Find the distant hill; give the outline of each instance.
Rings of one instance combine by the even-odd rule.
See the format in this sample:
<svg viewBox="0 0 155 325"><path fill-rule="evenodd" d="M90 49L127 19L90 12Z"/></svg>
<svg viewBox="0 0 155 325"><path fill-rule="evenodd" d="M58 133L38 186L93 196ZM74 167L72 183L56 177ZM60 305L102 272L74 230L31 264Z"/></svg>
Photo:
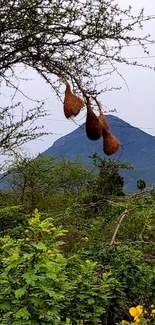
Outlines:
<svg viewBox="0 0 155 325"><path fill-rule="evenodd" d="M145 180L148 186L155 184L155 137L148 134L135 127L134 127L117 117L112 115L107 115L107 118L110 125L113 133L120 141L123 146L123 151L121 152L122 148L116 155L114 155L109 158L115 159L119 159L122 161L126 161L134 165L136 171L125 171L127 170L121 172L125 179L125 191L130 192L136 191L136 185L137 179L142 178ZM61 155L66 157L73 161L78 157L81 158L82 162L89 164L91 163L89 156L95 152L100 153L101 157L108 157L103 154L102 145L102 140L95 141L91 141L86 137L85 130L85 125L83 125L77 129L69 134L58 139L51 147L46 150L43 154L50 156L59 156Z"/></svg>

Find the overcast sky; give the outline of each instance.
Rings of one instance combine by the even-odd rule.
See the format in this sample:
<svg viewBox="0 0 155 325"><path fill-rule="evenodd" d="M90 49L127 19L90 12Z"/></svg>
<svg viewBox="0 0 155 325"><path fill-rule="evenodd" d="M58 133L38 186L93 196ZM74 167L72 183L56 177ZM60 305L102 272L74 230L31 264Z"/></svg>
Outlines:
<svg viewBox="0 0 155 325"><path fill-rule="evenodd" d="M133 67L119 66L119 70L127 82L130 92L127 88L121 77L115 74L110 80L109 86L122 86L122 90L104 94L101 98L103 104L107 105L108 109L117 109L117 116L135 126L138 127L144 131L155 136L155 72L147 69ZM45 129L54 133L52 135L45 137L41 140L32 142L26 145L30 153L35 155L39 152L42 152L52 145L56 139L74 130L78 126L72 121L66 120L63 114L63 110L62 103L58 101L55 94L51 90L51 88L35 73L30 69L24 74L33 80L22 84L23 90L25 92L32 98L43 99L48 98L46 101L46 106L52 115L39 123L44 123ZM155 15L155 0L116 0L125 8L129 3L133 8L135 13L139 12L140 8L145 7L145 15ZM125 53L126 57L134 58L132 57L147 56L141 51L139 45L131 48L127 48ZM142 59L139 61L145 64L155 65L155 43L154 45L149 46L150 54L153 58ZM155 19L145 23L145 29L146 35L149 31L155 41ZM75 120L79 123L84 123L85 111ZM25 99L25 106L28 108L29 103Z"/></svg>

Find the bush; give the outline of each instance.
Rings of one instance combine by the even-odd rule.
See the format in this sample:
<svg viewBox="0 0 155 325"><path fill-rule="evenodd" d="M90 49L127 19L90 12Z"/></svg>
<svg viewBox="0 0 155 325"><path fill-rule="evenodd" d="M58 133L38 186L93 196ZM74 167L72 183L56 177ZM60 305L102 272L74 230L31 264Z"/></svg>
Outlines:
<svg viewBox="0 0 155 325"><path fill-rule="evenodd" d="M107 314L109 307L111 303L111 299L117 295L120 290L120 285L118 281L114 278L110 272L104 272L103 268L96 263L89 260L82 260L78 258L71 258L69 265L69 277L71 281L72 285L72 289L69 295L69 300L70 318L73 324L77 324L77 322L83 321L84 324L95 325L103 323L107 318Z"/></svg>
<svg viewBox="0 0 155 325"><path fill-rule="evenodd" d="M28 216L23 213L21 208L17 206L14 206L10 207L6 207L0 208L0 234L3 235L8 234L13 235L13 234L18 237L20 235L23 228L28 222Z"/></svg>
<svg viewBox="0 0 155 325"><path fill-rule="evenodd" d="M60 316L66 291L69 289L69 284L67 281L66 269L65 271L67 261L57 249L59 243L55 241L56 237L63 234L62 229L53 227L52 221L51 219L47 219L41 222L39 213L36 210L34 215L29 221L29 227L25 231L25 239L13 239L7 236L1 239L2 250L1 257L0 291L0 306L1 314L0 318L1 324L10 324L14 325L18 324L60 324Z"/></svg>
<svg viewBox="0 0 155 325"><path fill-rule="evenodd" d="M119 288L119 282L109 273L104 273L96 262L86 260L82 260L77 256L73 256L67 259L63 255L60 250L62 244L58 239L64 235L64 231L59 227L54 227L51 217L41 221L41 216L36 209L33 218L29 219L27 228L23 232L25 238L12 238L8 235L0 239L0 250L1 254L0 259L1 263L0 280L0 324L25 325L41 325L49 324L47 325L74 324L80 324L83 320L83 324L95 325L99 324L106 318L107 311L112 297Z"/></svg>
<svg viewBox="0 0 155 325"><path fill-rule="evenodd" d="M153 262L146 259L141 250L130 245L105 247L104 249L97 244L88 242L82 252L77 254L71 254L65 257L63 251L62 241L65 231L61 227L54 227L52 218L45 218L36 209L34 214L31 218L25 217L27 224L26 228L22 226L19 229L18 237L14 235L14 230L0 239L0 325L41 325L58 325L67 324L77 325L86 324L90 325L109 324L107 325L115 324L127 317L129 307L133 305L142 304L148 306L155 302L155 294L153 289L155 284L155 266Z"/></svg>
<svg viewBox="0 0 155 325"><path fill-rule="evenodd" d="M147 306L151 305L151 303L155 303L155 292L153 289L155 285L155 263L148 258L143 254L143 250L131 244L125 245L109 246L102 248L97 242L95 246L91 244L86 247L83 250L81 254L83 258L88 258L92 260L97 260L102 266L105 271L110 272L119 284L119 289L116 294L111 297L109 308L109 322L114 324L122 319L121 318L126 316L128 312L128 308L133 305L143 304Z"/></svg>

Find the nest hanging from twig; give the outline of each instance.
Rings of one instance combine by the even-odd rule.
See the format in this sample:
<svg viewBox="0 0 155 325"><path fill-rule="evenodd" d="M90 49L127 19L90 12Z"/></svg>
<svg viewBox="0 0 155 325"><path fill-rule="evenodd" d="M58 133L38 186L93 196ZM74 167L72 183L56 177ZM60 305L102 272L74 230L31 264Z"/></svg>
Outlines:
<svg viewBox="0 0 155 325"><path fill-rule="evenodd" d="M87 103L86 102L87 108L86 126L86 132L87 136L89 139L94 141L100 139L100 138L102 134L102 127L101 123L99 119L93 111L91 107L89 96L85 95Z"/></svg>
<svg viewBox="0 0 155 325"><path fill-rule="evenodd" d="M119 141L116 137L114 137L110 130L110 127L108 122L104 114L103 113L101 103L95 97L95 101L96 101L100 114L99 117L100 122L102 126L102 135L104 140L103 145L103 150L106 155L111 155L117 152L119 149L121 145Z"/></svg>
<svg viewBox="0 0 155 325"><path fill-rule="evenodd" d="M84 101L79 97L72 92L70 84L66 80L66 86L64 102L64 113L67 119L73 116L75 117L76 116L80 113L80 111L84 106Z"/></svg>
<svg viewBox="0 0 155 325"><path fill-rule="evenodd" d="M104 139L103 144L103 150L105 154L109 156L110 155L115 154L119 149L121 145L118 139L115 136L114 137L110 131L109 132L105 132L103 136Z"/></svg>
<svg viewBox="0 0 155 325"><path fill-rule="evenodd" d="M98 106L100 114L99 117L94 113L92 107L91 108L90 98L88 94L83 91L83 88L82 91L83 95L86 99L87 112L86 121L86 134L89 139L94 141L99 139L102 135L104 140L103 143L103 150L105 154L109 156L110 155L115 154L119 149L121 145L118 139L115 137L113 135L110 131L110 127L106 118L102 111L101 104L95 99L96 102ZM84 107L84 101L72 92L70 84L66 80L66 86L64 102L64 113L67 119L73 116L77 116L82 108Z"/></svg>
<svg viewBox="0 0 155 325"><path fill-rule="evenodd" d="M100 122L102 126L102 133L104 136L104 133L110 132L110 127L106 118L104 114L103 113L101 104L97 99L96 97L95 99L96 103L98 107L100 113L99 118Z"/></svg>
<svg viewBox="0 0 155 325"><path fill-rule="evenodd" d="M102 135L107 134L105 133L110 132L110 127L107 120L105 116L102 112L100 112L99 119L102 126Z"/></svg>

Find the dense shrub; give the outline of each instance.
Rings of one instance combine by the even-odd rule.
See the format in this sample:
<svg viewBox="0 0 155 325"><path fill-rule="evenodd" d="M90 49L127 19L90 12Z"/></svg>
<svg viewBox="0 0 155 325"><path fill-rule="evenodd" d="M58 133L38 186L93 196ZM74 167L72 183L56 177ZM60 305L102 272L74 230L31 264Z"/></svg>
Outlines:
<svg viewBox="0 0 155 325"><path fill-rule="evenodd" d="M24 230L25 238L14 239L7 235L0 240L1 263L0 280L0 324L10 324L14 325L18 324L47 324L56 325L71 321L74 325L82 321L86 324L94 325L99 324L106 318L107 310L110 304L111 298L119 288L119 282L109 273L102 272L98 264L89 260L82 260L77 256L66 259L60 251L61 243L58 239L63 236L64 232L60 227L57 228L53 226L52 219L48 218L41 222L41 216L36 209L34 216L29 221L27 229Z"/></svg>

